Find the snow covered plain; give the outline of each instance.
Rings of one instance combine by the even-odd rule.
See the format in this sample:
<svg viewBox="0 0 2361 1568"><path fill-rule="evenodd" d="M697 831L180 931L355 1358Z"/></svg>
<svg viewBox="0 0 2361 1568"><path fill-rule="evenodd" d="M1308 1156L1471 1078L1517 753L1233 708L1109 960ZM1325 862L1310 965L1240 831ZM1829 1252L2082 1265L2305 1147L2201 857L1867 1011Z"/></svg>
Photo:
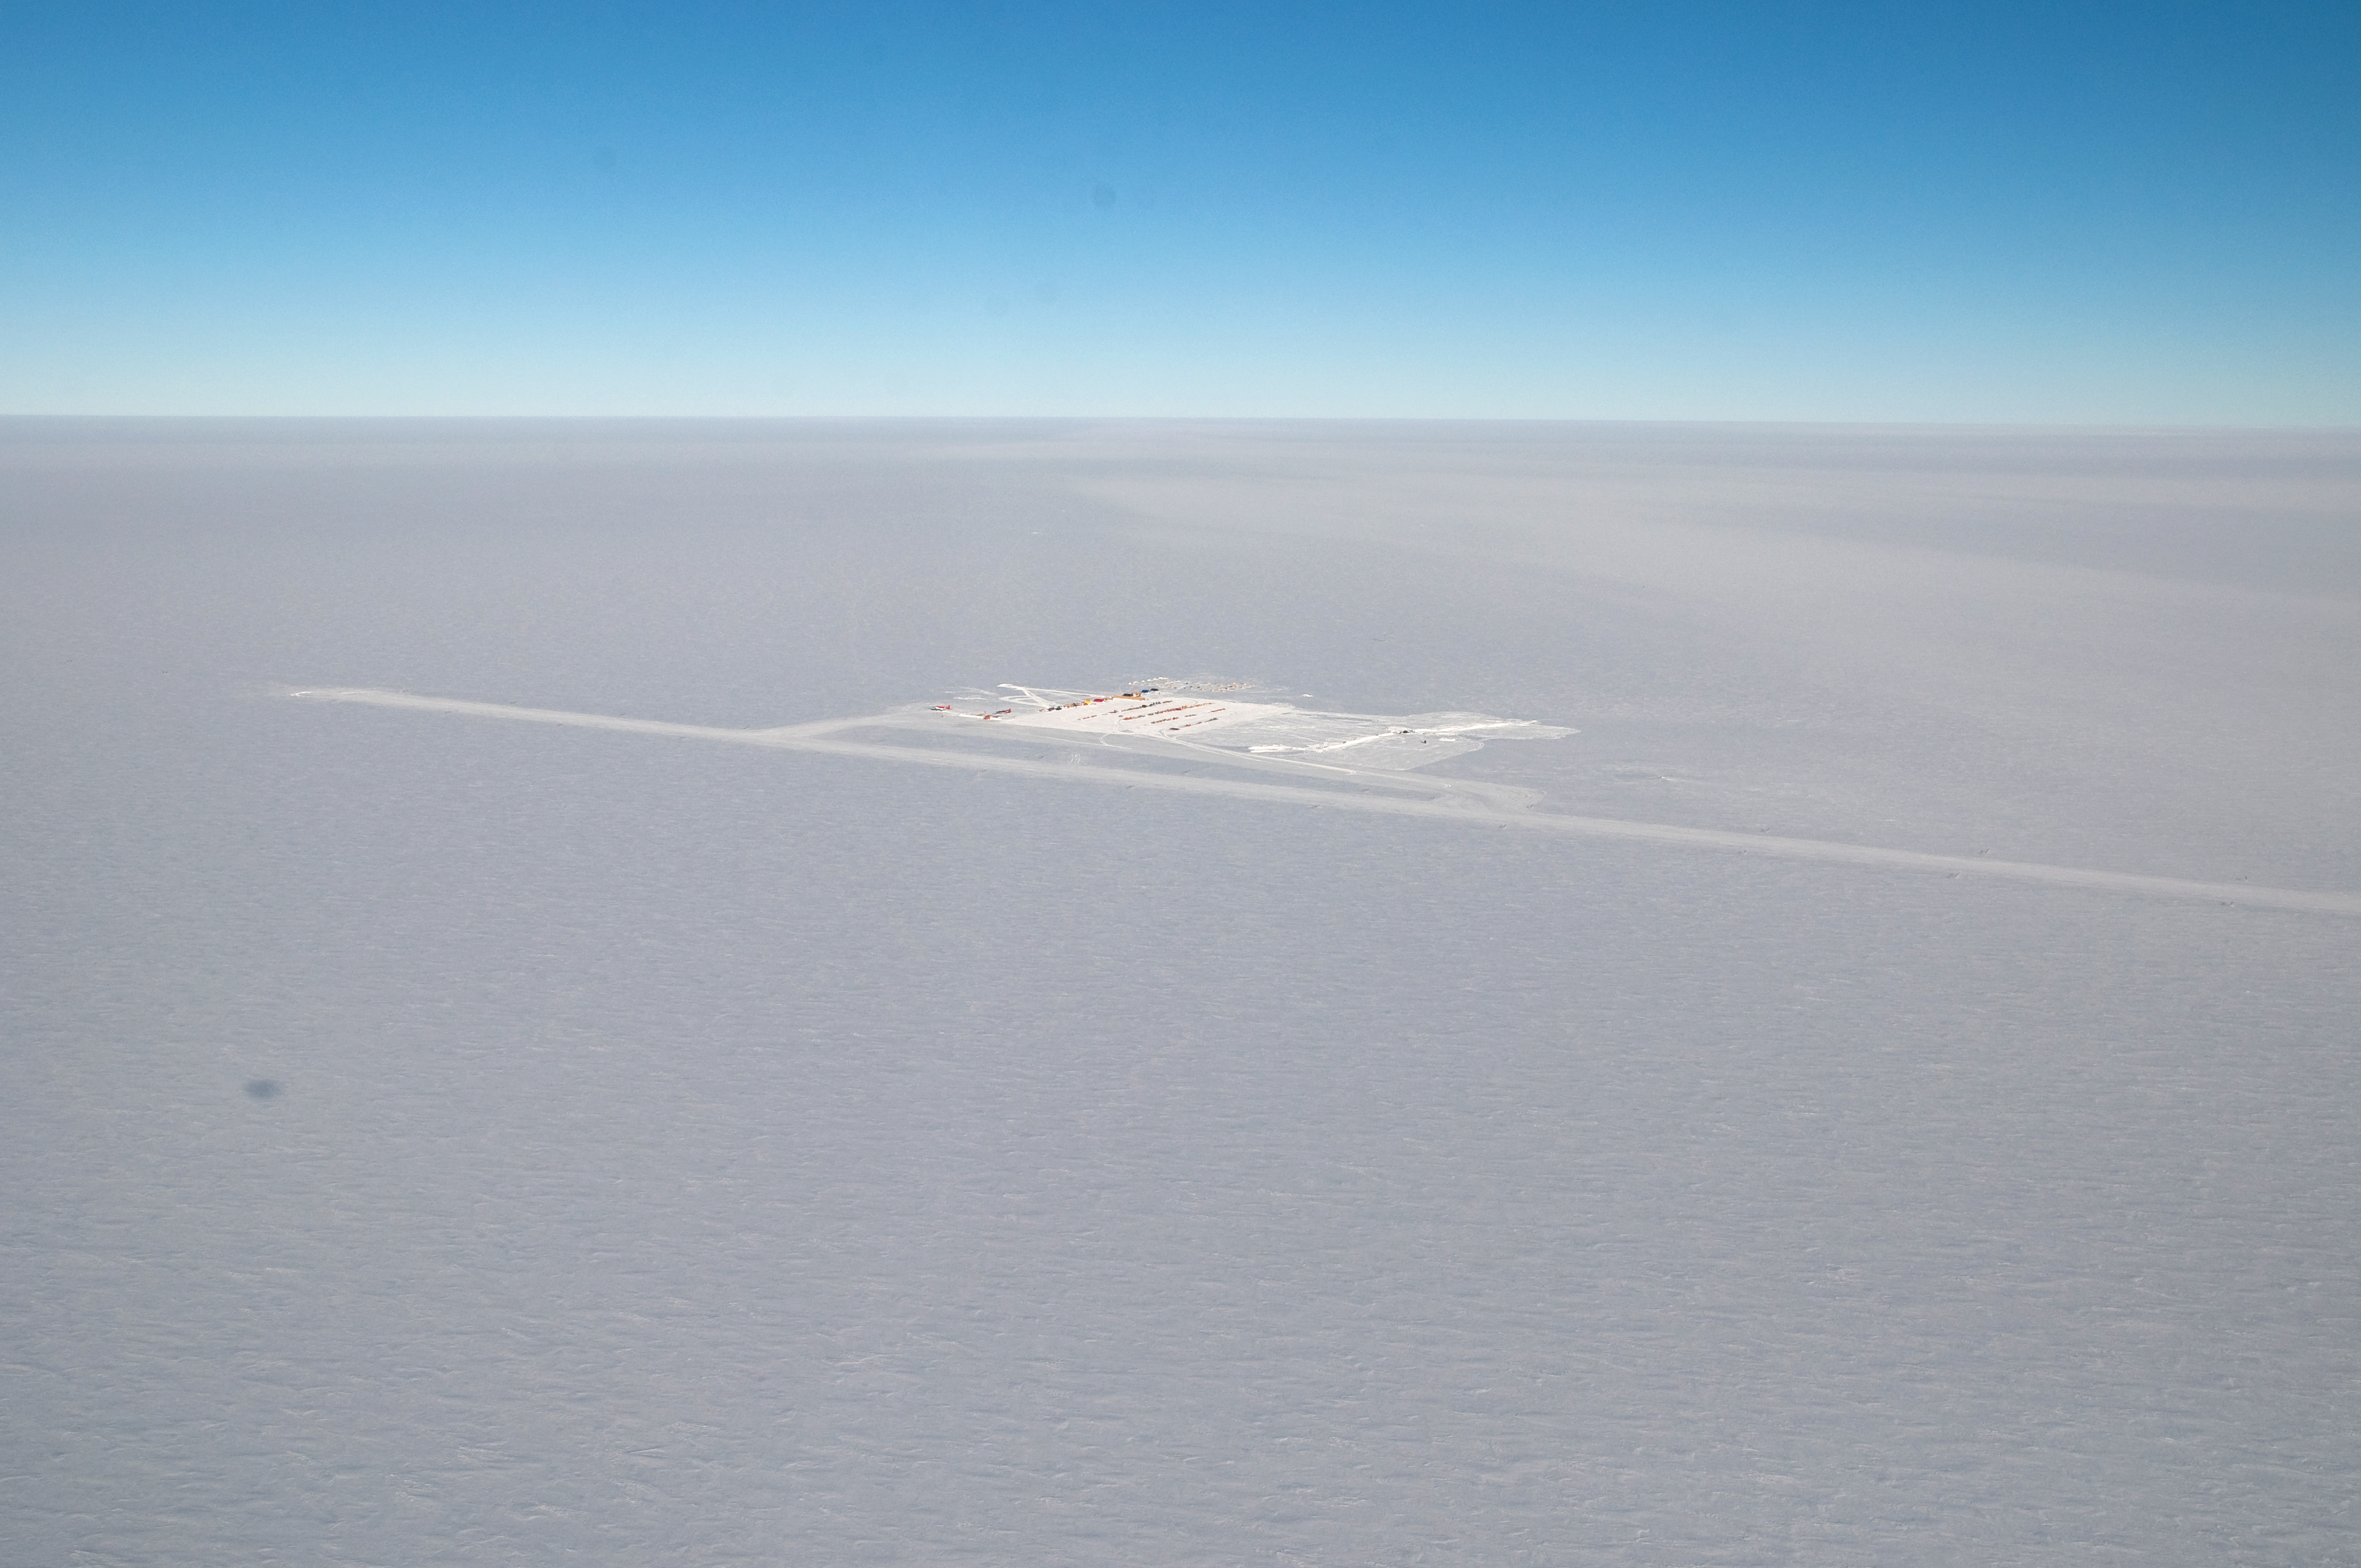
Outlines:
<svg viewBox="0 0 2361 1568"><path fill-rule="evenodd" d="M2361 1395L2361 918L1732 848L1737 835L2332 896L2361 891L2361 446L2353 434L1348 425L236 423L0 422L6 890L0 1518L14 1563L1660 1563L2326 1562L2356 1555ZM1406 775L1472 806L1423 817L1201 788L1078 788L1048 771L1143 766L1198 784L1264 778L998 737L961 764L663 734L834 725L1022 682L1137 682L1157 671L1246 679L1334 715L1484 712L1579 731L1466 751ZM624 719L609 728L285 698L289 686L399 692ZM1499 830L1517 811L1701 829L1697 842ZM983 745L886 725L896 748Z"/></svg>

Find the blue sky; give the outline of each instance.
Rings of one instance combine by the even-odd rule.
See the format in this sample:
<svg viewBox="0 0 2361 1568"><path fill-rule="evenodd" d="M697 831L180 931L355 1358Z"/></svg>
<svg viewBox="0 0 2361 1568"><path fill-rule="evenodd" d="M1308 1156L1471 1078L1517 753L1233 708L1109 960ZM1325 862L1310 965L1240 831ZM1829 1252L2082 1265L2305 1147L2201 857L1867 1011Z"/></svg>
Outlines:
<svg viewBox="0 0 2361 1568"><path fill-rule="evenodd" d="M0 24L0 412L1236 415L2298 423L2361 422L2361 7L2179 5L18 5Z"/></svg>

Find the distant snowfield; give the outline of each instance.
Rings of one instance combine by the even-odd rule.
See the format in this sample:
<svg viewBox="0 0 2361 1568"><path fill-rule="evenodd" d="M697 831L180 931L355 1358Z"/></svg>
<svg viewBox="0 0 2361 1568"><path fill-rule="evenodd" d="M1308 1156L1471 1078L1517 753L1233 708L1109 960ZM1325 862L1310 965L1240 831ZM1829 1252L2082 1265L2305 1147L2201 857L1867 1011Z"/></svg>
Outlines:
<svg viewBox="0 0 2361 1568"><path fill-rule="evenodd" d="M1478 817L1495 826L1587 837L1620 839L1850 864L1973 875L2152 896L2325 914L2361 915L2361 894L2199 882L1980 857L1946 856L1861 845L1531 811L1533 791L1412 774L1431 737L1460 752L1477 748L1470 731L1494 738L1546 739L1575 733L1562 728L1468 714L1433 715L1433 729L1371 716L1303 713L1290 707L1125 694L1052 693L1020 710L935 706L845 719L761 729L732 729L507 706L365 688L286 688L286 696L741 743L1086 782L1409 816ZM864 729L940 729L949 724L968 732L1018 733L1154 757L1170 746L1185 746L1233 767L1287 769L1319 775L1323 789L1146 770L1088 770L971 751L926 750L843 739ZM1134 732L1113 728L1135 718L1148 728ZM1354 756L1354 766L1326 760L1342 754ZM1422 799L1378 792L1415 791Z"/></svg>
<svg viewBox="0 0 2361 1568"><path fill-rule="evenodd" d="M1753 1568L2349 1563L2361 1460L2361 433L1075 422L0 422L0 1458L5 1568L835 1563L1084 1568Z"/></svg>

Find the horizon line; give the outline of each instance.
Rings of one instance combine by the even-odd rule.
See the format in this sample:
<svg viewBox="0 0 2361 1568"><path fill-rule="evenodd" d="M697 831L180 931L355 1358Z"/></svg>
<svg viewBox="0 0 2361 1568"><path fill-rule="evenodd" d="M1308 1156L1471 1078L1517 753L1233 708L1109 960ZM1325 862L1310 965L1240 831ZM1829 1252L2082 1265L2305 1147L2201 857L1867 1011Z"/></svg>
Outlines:
<svg viewBox="0 0 2361 1568"><path fill-rule="evenodd" d="M1169 425L1318 424L1327 425L1535 426L1916 431L1988 431L2123 433L2208 432L2331 433L2361 432L2361 421L2312 422L2166 421L1925 420L1514 415L1013 413L720 413L418 412L313 413L279 412L163 412L0 411L0 423L132 422L424 423L851 423L947 424L1021 423Z"/></svg>

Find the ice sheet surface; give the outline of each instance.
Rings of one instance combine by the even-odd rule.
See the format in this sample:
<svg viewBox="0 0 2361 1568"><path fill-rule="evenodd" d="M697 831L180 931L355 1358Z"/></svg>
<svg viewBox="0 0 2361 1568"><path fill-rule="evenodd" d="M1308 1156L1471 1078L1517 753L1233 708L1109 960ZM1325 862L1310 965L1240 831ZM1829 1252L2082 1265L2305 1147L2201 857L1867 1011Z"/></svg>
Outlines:
<svg viewBox="0 0 2361 1568"><path fill-rule="evenodd" d="M1309 714L1509 716L1579 733L1454 755L1418 777L1532 794L1538 809L2280 888L2361 889L2361 443L2349 435L1425 426L288 424L0 423L0 853L5 853L0 1507L11 1563L2299 1563L2351 1555L2361 1351L2361 921L1390 816L278 696L285 683L338 684L741 729L877 714L1019 681L1217 672ZM1011 733L1008 753L1088 770L1152 762Z"/></svg>

